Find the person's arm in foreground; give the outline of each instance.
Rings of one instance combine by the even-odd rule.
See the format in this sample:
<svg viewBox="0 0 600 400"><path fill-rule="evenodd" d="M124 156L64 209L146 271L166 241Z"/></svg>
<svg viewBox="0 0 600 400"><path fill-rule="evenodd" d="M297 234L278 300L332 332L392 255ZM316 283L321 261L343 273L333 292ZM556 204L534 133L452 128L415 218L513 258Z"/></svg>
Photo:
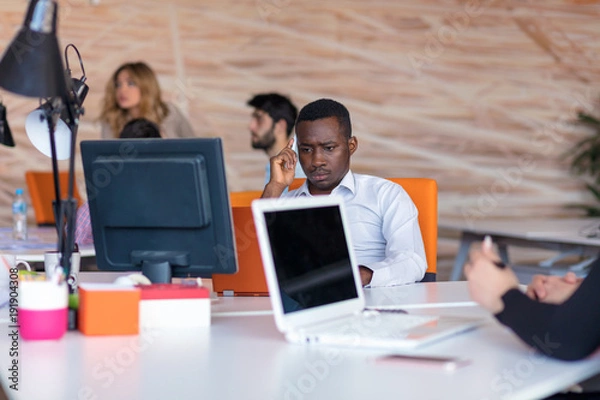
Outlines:
<svg viewBox="0 0 600 400"><path fill-rule="evenodd" d="M270 159L270 164L271 176L269 181L266 185L260 198L278 198L293 181L295 174L295 169L297 161L297 155L293 149L294 138L290 140L284 149L278 154Z"/></svg>
<svg viewBox="0 0 600 400"><path fill-rule="evenodd" d="M499 321L510 328L525 342L548 356L565 360L576 360L586 357L600 346L600 292L597 287L600 283L600 260L594 263L588 276L574 292L561 304L549 304L533 300L518 289L518 281L514 273L509 267L500 268L493 262L499 259L490 246L483 245L481 249L473 252L465 268L465 274L468 280L470 294L475 301L494 314Z"/></svg>
<svg viewBox="0 0 600 400"><path fill-rule="evenodd" d="M577 289L584 279L577 277L573 272L569 272L563 276L539 275L535 275L527 288L526 294L531 298L545 303L560 304L567 300Z"/></svg>

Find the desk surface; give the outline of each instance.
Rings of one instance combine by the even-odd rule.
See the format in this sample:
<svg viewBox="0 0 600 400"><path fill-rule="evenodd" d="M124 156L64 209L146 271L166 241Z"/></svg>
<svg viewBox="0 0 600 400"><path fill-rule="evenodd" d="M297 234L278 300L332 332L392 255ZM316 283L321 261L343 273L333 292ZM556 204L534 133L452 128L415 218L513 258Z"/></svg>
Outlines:
<svg viewBox="0 0 600 400"><path fill-rule="evenodd" d="M510 263L507 250L508 246L539 248L562 252L576 251L579 255L596 257L600 250L600 218L556 219L541 220L537 219L499 220L488 220L482 219L472 220L464 219L444 219L440 221L439 226L440 230L461 231L461 242L449 280L458 280L461 275L463 266L466 261L470 247L473 242L482 240L485 235L491 235L499 246L500 255L505 263Z"/></svg>
<svg viewBox="0 0 600 400"><path fill-rule="evenodd" d="M600 218L542 219L489 220L484 219L472 220L464 219L441 219L438 228L478 234L488 234L522 239L552 241L560 243L569 243L583 245L600 246ZM596 237L587 237L593 233Z"/></svg>
<svg viewBox="0 0 600 400"><path fill-rule="evenodd" d="M44 262L44 252L49 251L56 251L58 238L55 227L29 227L28 229L28 239L24 241L16 240L12 238L12 228L8 228L4 227L0 228L0 253L6 253L16 255L18 259L22 259L29 262ZM91 257L95 256L95 250L93 245L86 245L78 247L82 257Z"/></svg>
<svg viewBox="0 0 600 400"><path fill-rule="evenodd" d="M307 347L287 343L275 327L268 298L221 298L213 304L212 324L209 328L186 329L162 329L142 332L139 336L88 337L72 331L59 341L19 342L19 393L9 390L6 379L10 345L6 323L0 336L0 356L3 385L10 397L16 399L175 399L351 399L382 398L438 399L445 398L476 399L528 399L546 396L600 372L600 355L581 362L560 362L534 353L480 308L470 303L465 282L421 283L386 290L368 289L366 293L370 305L403 304L413 312L485 317L485 324L476 329L418 349L414 353L441 356L457 356L471 360L471 364L452 372L427 367L375 363L374 358L384 353L380 350L327 347Z"/></svg>

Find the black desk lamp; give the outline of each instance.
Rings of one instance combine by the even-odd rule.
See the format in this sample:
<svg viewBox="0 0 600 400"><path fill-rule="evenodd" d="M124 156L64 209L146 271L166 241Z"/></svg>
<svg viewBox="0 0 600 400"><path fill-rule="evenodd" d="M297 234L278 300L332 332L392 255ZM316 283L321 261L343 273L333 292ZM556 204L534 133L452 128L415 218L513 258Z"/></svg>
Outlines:
<svg viewBox="0 0 600 400"><path fill-rule="evenodd" d="M74 90L72 81L65 72L60 54L58 40L56 36L56 24L58 5L54 0L30 0L24 23L0 60L0 86L11 92L29 97L49 98L43 114L48 126L48 130L56 199L54 205L57 226L58 240L57 249L61 254L61 265L68 277L70 273L71 260L74 244L76 201L73 196L74 184L74 159L79 116L83 114L81 106L83 99L78 98L79 93ZM69 168L68 193L66 199L61 199L55 135L55 127L62 112L70 131ZM77 90L82 90L84 78ZM75 289L72 285L71 292Z"/></svg>
<svg viewBox="0 0 600 400"><path fill-rule="evenodd" d="M6 108L0 100L0 142L6 146L11 147L15 147L15 145L10 128L7 121L6 116Z"/></svg>

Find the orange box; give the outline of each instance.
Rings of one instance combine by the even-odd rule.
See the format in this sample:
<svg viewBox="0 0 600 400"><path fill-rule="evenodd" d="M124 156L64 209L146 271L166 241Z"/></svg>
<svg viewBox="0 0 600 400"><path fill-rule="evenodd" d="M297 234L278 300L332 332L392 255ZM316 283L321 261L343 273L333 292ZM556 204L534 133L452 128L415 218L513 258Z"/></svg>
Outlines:
<svg viewBox="0 0 600 400"><path fill-rule="evenodd" d="M130 335L139 333L139 308L141 292L139 288L119 286L112 284L82 284L79 288L78 328L84 335Z"/></svg>

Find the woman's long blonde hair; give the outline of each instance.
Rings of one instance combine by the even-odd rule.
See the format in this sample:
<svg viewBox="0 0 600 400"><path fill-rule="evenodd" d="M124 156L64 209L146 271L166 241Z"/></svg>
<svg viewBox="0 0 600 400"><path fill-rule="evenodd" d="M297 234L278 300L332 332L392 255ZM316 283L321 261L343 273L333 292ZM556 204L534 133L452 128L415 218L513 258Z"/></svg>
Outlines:
<svg viewBox="0 0 600 400"><path fill-rule="evenodd" d="M100 117L100 121L106 122L110 127L114 137L117 137L127 122L133 118L130 114L128 110L120 108L117 102L116 95L116 87L117 77L121 71L125 70L129 73L131 78L139 88L141 93L141 98L139 108L140 114L136 117L148 119L160 126L162 122L168 114L169 111L167 106L162 100L160 87L157 79L151 68L143 62L134 62L121 65L113 74L106 86L102 107L102 111Z"/></svg>

